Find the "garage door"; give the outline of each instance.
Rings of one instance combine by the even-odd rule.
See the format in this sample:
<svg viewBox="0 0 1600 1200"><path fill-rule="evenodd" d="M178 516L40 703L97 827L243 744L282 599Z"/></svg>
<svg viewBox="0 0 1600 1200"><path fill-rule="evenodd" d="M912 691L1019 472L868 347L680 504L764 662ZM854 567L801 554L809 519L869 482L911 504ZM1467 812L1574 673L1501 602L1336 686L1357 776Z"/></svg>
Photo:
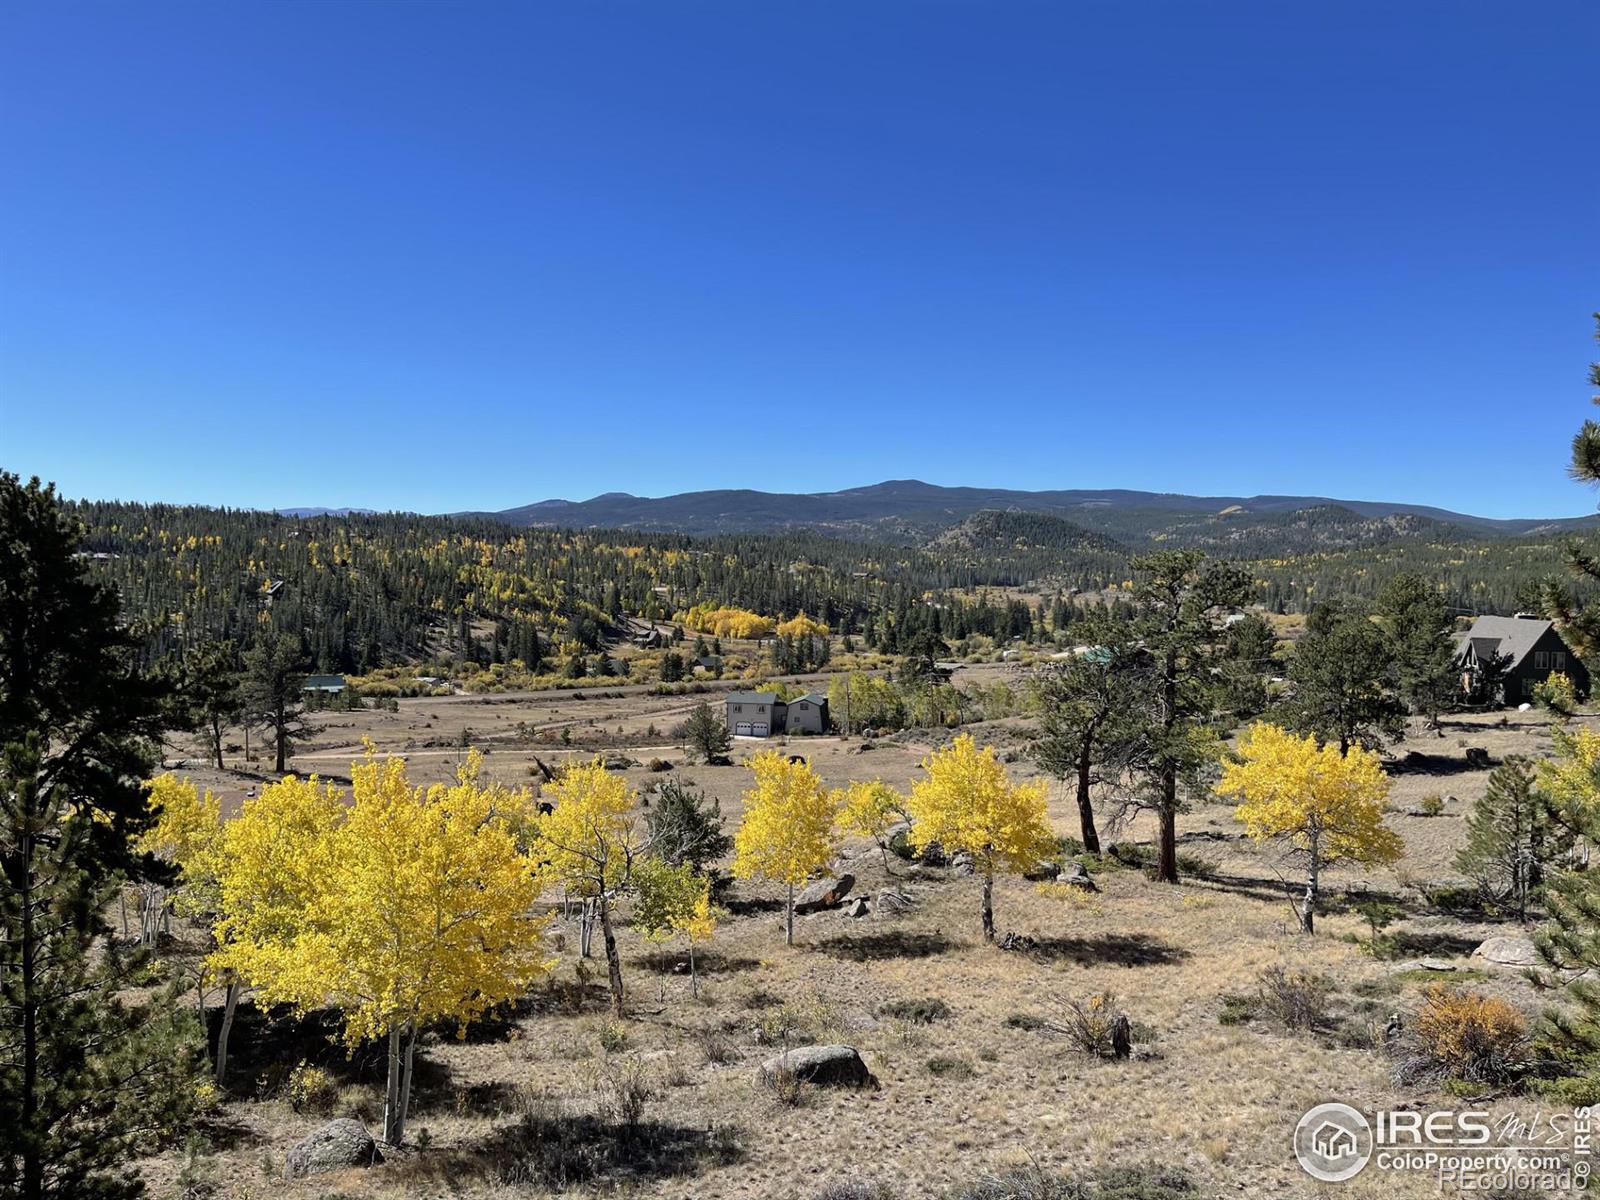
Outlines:
<svg viewBox="0 0 1600 1200"><path fill-rule="evenodd" d="M738 736L752 736L752 725L748 722L741 722L736 724L734 733Z"/></svg>
<svg viewBox="0 0 1600 1200"><path fill-rule="evenodd" d="M765 738L769 735L769 725L765 723L754 723L751 727L751 732L753 736Z"/></svg>

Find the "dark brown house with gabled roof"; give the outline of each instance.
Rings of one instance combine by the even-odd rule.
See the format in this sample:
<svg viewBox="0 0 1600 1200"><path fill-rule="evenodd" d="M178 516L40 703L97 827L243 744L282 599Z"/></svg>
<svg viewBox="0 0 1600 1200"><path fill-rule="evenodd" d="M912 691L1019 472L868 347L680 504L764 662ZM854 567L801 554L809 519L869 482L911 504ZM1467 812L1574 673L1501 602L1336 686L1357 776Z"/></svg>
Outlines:
<svg viewBox="0 0 1600 1200"><path fill-rule="evenodd" d="M1480 616L1457 644L1463 692L1474 701L1518 704L1533 700L1533 688L1556 672L1567 674L1580 698L1587 698L1590 691L1590 672L1566 644L1550 620L1520 614L1512 617Z"/></svg>

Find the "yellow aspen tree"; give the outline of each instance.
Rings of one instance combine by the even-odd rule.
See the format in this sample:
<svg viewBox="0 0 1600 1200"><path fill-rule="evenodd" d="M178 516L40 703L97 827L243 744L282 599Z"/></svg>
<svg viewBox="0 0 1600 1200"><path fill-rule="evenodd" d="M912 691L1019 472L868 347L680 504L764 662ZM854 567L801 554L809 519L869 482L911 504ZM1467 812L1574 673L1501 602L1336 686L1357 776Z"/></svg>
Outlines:
<svg viewBox="0 0 1600 1200"><path fill-rule="evenodd" d="M794 891L831 860L839 848L834 830L836 810L833 798L807 763L789 761L776 751L766 751L753 756L748 764L754 776L753 786L744 793L745 811L736 836L732 874L739 879L759 878L786 885L786 944L793 945Z"/></svg>
<svg viewBox="0 0 1600 1200"><path fill-rule="evenodd" d="M888 855L890 832L895 826L909 822L906 801L898 792L880 780L851 782L847 787L833 791L833 802L838 812L838 826L842 832L871 839L879 847L886 873L890 870Z"/></svg>
<svg viewBox="0 0 1600 1200"><path fill-rule="evenodd" d="M366 758L353 765L350 804L331 788L300 800L312 814L303 846L316 871L285 871L285 891L267 894L257 914L262 936L230 947L242 974L265 1000L303 1010L329 1003L342 1010L347 1045L386 1037L389 1054L383 1138L394 1146L404 1141L417 1033L427 1023L453 1019L461 1029L489 1008L517 997L551 965L542 942L546 921L531 912L540 888L531 860L517 849L513 817L499 810L508 793L480 782L481 754L469 753L453 785L412 788L402 759L377 760L370 747ZM337 811L320 821L330 800ZM269 935L273 917L279 936Z"/></svg>
<svg viewBox="0 0 1600 1200"><path fill-rule="evenodd" d="M638 834L633 794L623 777L606 770L599 758L589 763L570 765L562 777L544 789L545 798L553 804L553 810L538 819L532 852L545 863L544 872L564 885L569 893L595 904L606 952L613 1011L619 1018L623 1015L624 991L620 959L611 918L616 899L630 887L635 864L648 848L649 842Z"/></svg>
<svg viewBox="0 0 1600 1200"><path fill-rule="evenodd" d="M218 919L212 931L217 945L206 961L227 983L215 1063L219 1085L226 1072L229 1038L238 1002L251 984L270 979L279 985L304 983L296 954L299 937L309 929L315 902L322 889L331 885L330 836L344 812L343 794L333 786L291 775L262 787L259 796L245 800L238 815L223 826L216 871Z"/></svg>
<svg viewBox="0 0 1600 1200"><path fill-rule="evenodd" d="M985 941L994 941L993 884L997 872L1022 873L1056 852L1057 846L1046 813L1046 785L1041 781L1013 785L991 746L978 747L971 735L961 735L946 749L934 752L922 761L925 776L914 785L907 804L914 823L909 838L919 852L934 841L947 851L969 853L983 879L982 925Z"/></svg>
<svg viewBox="0 0 1600 1200"><path fill-rule="evenodd" d="M192 782L167 773L150 780L148 805L155 820L138 841L141 849L173 864L179 870L179 886L172 906L212 933L215 944L215 918L220 902L218 879L222 861L222 825L219 800L208 790L202 795ZM239 996L232 973L226 975L224 1027L214 1065L214 1078L222 1086L226 1064L226 1034ZM199 1015L204 1028L208 975L212 974L207 960L202 960L196 971L196 990Z"/></svg>
<svg viewBox="0 0 1600 1200"><path fill-rule="evenodd" d="M488 1009L522 995L532 981L550 968L543 940L546 921L531 911L541 888L530 859L518 852L510 819L495 810L504 790L480 784L482 754L470 751L453 785L439 784L425 790L409 786L403 759L377 760L370 748L366 758L352 767L352 804L333 836L337 886L323 896L309 956L331 983L329 998L343 1010L347 1044L387 1036L389 1065L383 1140L401 1145L409 1108L416 1038L421 1027L436 1020L454 1020L461 1029Z"/></svg>
<svg viewBox="0 0 1600 1200"><path fill-rule="evenodd" d="M1581 727L1569 729L1551 726L1554 756L1537 762L1536 769L1540 791L1559 806L1569 808L1578 812L1593 813L1600 805L1600 732Z"/></svg>
<svg viewBox="0 0 1600 1200"><path fill-rule="evenodd" d="M1304 898L1298 909L1301 931L1313 933L1321 869L1335 860L1350 860L1369 864L1392 863L1404 856L1403 840L1383 824L1383 806L1390 784L1377 755L1356 742L1342 755L1338 744L1319 745L1314 735L1298 736L1269 723L1256 723L1241 738L1234 754L1224 761L1222 777L1213 790L1220 796L1238 798L1237 816L1253 840L1283 839L1308 862Z"/></svg>
<svg viewBox="0 0 1600 1200"><path fill-rule="evenodd" d="M712 939L717 926L717 915L710 902L710 879L696 872L691 864L670 865L653 858L641 861L635 872L635 902L632 920L644 937L652 941L666 942L680 936L686 944L689 961L692 995L698 997L696 947Z"/></svg>

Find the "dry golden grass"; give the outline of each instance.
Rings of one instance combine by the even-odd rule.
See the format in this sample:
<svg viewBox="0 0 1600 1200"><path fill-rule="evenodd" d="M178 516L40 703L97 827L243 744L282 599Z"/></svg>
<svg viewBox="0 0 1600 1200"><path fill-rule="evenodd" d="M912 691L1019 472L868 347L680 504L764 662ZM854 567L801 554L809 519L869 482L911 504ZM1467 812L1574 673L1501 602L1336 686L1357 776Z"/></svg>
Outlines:
<svg viewBox="0 0 1600 1200"><path fill-rule="evenodd" d="M910 1197L931 1197L986 1170L1027 1161L1064 1171L1143 1159L1189 1168L1207 1195L1270 1197L1324 1195L1295 1166L1289 1136L1304 1109L1331 1098L1368 1108L1428 1097L1390 1086L1384 1056L1333 1037L1219 1023L1223 994L1250 991L1260 970L1280 964L1328 975L1338 1010L1353 1022L1416 1006L1422 983L1385 983L1402 964L1375 960L1350 939L1366 926L1337 903L1346 888L1404 892L1402 880L1448 877L1465 815L1484 788L1486 772L1396 775L1393 806L1403 810L1431 791L1454 797L1441 818L1392 817L1411 853L1398 872L1329 872L1332 907L1311 939L1296 934L1277 855L1243 842L1228 807L1204 804L1181 820L1185 850L1210 862L1209 877L1166 888L1132 869L1098 871L1096 904L1076 904L1015 878L996 886L997 926L1036 939L1033 952L1008 952L980 943L978 881L891 860L889 877L874 847L848 847L858 894L889 885L910 889L919 903L910 914L851 919L832 911L799 920L796 947L785 949L776 895L739 885L731 895L739 914L718 931L696 1002L668 952L621 931L630 1012L623 1049L604 1051L603 959L579 965L571 927L554 977L522 1012L459 1041L445 1030L425 1043L411 1128L418 1143L382 1169L289 1184L264 1170L324 1118L251 1093L271 1064L249 1045L255 1025L235 1034L238 1072L201 1165L225 1196L385 1197L590 1195L805 1200L832 1178L877 1178ZM597 1075L637 1056L657 1083L644 1120L656 1124L654 1149L625 1149L595 1178L565 1190L504 1182L509 1131L529 1112L580 1132L595 1109ZM788 1003L811 1035L857 1045L882 1085L876 1092L811 1090L789 1108L754 1083L756 1065L776 1050L759 1042L775 1003ZM335 752L367 733L390 751L467 726L490 737L570 703L550 698L542 711L486 699L475 704L412 701L397 714L327 714L312 753ZM1066 1000L1106 991L1148 1032L1130 1062L1092 1060L1046 1030L1015 1027L1007 1018L1052 1018ZM874 775L904 789L917 777L927 738L856 753L857 743L830 738L795 741L830 785ZM1460 742L1503 754L1539 751L1547 738L1533 714L1457 720L1400 748L1460 761ZM375 1060L280 1031L272 1050L287 1069L300 1054L334 1066L345 1082L337 1107L374 1117L382 1094ZM1448 958L1496 929L1426 912L1407 891L1409 914L1395 929ZM675 751L653 750L718 799L733 823L747 771L684 765ZM1355 1198L1438 1194L1427 1179L1369 1172L1337 1191ZM694 698L640 698L611 703L604 720L641 728ZM879 1015L886 1001L942 998L951 1013L927 1024ZM1474 985L1530 1011L1535 1001L1515 974ZM156 1196L171 1188L181 1162L172 1154L142 1165ZM508 747L489 756L489 767L511 783L526 777L526 756ZM1076 814L1065 788L1053 788L1051 816L1059 833L1076 833ZM421 777L454 766L446 752L415 760ZM1015 747L1018 721L975 731ZM1116 837L1148 841L1152 830L1138 819ZM629 776L641 787L655 777L636 769ZM1357 988L1375 993L1362 1014Z"/></svg>

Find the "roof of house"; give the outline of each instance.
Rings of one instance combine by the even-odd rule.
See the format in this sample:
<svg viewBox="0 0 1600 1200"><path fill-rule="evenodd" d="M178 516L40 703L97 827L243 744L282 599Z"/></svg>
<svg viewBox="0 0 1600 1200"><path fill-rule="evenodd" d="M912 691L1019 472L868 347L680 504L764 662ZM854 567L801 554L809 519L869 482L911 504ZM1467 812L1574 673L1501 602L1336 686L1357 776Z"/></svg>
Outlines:
<svg viewBox="0 0 1600 1200"><path fill-rule="evenodd" d="M804 700L809 701L820 706L828 703L828 699L826 695L821 693L811 692L796 698L798 700Z"/></svg>
<svg viewBox="0 0 1600 1200"><path fill-rule="evenodd" d="M762 692L734 691L728 693L726 698L728 703L758 703L773 704L779 702L776 692Z"/></svg>
<svg viewBox="0 0 1600 1200"><path fill-rule="evenodd" d="M1509 656L1508 668L1517 666L1552 627L1553 623L1547 619L1524 617L1478 616L1470 629L1458 643L1458 649L1464 652L1470 647L1476 657L1485 658L1491 653Z"/></svg>
<svg viewBox="0 0 1600 1200"><path fill-rule="evenodd" d="M314 674L306 676L302 686L303 690L325 688L342 688L346 686L346 681L344 675L334 674Z"/></svg>

